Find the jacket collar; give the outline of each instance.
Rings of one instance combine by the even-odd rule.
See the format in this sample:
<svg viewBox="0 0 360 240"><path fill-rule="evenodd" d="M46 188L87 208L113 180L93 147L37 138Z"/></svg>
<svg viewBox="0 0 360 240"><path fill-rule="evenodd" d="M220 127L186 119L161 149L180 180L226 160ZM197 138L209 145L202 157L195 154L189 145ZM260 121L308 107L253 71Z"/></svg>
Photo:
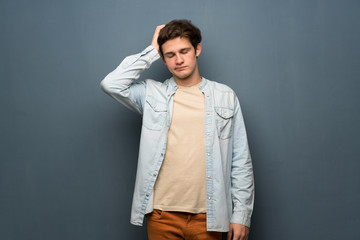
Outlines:
<svg viewBox="0 0 360 240"><path fill-rule="evenodd" d="M166 82L168 86L168 87L167 91L168 95L173 95L176 91L178 87L178 86L173 77L172 77L166 81ZM203 77L202 76L202 80L199 85L199 89L203 92L204 92L204 87L205 89L208 80Z"/></svg>

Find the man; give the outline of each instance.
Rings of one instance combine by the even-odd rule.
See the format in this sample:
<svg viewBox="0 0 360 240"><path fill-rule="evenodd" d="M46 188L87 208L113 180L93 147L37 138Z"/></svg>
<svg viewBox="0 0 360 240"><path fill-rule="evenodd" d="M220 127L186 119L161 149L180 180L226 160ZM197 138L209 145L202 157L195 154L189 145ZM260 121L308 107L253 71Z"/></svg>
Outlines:
<svg viewBox="0 0 360 240"><path fill-rule="evenodd" d="M254 198L254 189L252 164L247 141L246 132L239 102L233 90L223 84L208 80L200 76L197 61L202 49L200 30L186 20L174 20L169 23L157 27L150 46L140 53L125 58L120 65L101 82L101 87L105 92L130 109L142 114L142 126L137 173L131 216L131 224L142 225L144 216L147 215L148 235L150 240L175 239L221 239L221 232L228 232L227 239L246 240L248 238ZM154 80L135 81L144 69L146 69L161 56L163 62L174 76L162 83Z"/></svg>

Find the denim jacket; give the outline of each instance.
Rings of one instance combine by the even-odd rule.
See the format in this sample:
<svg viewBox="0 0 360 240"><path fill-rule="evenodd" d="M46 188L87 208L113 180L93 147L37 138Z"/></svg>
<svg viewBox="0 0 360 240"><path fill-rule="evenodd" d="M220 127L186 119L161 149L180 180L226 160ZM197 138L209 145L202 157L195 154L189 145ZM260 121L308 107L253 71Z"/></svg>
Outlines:
<svg viewBox="0 0 360 240"><path fill-rule="evenodd" d="M199 87L205 97L205 139L206 173L207 223L207 231L229 231L229 222L238 223L249 227L253 208L254 196L254 185L252 165L243 118L238 98L232 89L223 84L208 80L203 77ZM145 69L149 68L153 62L159 59L159 54L154 47L150 46L140 53L126 57L119 66L102 80L101 87L106 93L130 109L142 115L142 125L137 172L131 214L131 223L135 225L142 225L145 214L150 213L153 209L153 188L163 161L166 150L167 137L173 110L173 96L178 87L173 78L160 82L148 79L143 81L135 81Z"/></svg>

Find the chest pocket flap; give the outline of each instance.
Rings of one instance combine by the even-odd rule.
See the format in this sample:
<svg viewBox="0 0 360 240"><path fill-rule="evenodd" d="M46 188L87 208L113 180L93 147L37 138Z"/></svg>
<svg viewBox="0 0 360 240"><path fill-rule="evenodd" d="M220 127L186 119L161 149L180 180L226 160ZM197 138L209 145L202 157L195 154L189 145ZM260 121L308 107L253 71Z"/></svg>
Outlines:
<svg viewBox="0 0 360 240"><path fill-rule="evenodd" d="M154 98L150 96L146 99L146 101L155 112L166 112L167 110L167 105L168 104L164 103L158 101Z"/></svg>
<svg viewBox="0 0 360 240"><path fill-rule="evenodd" d="M216 115L215 117L217 130L218 131L218 135L220 139L228 139L231 137L232 133L232 119L234 114L234 110L232 109L221 107L215 107Z"/></svg>
<svg viewBox="0 0 360 240"><path fill-rule="evenodd" d="M215 107L215 110L218 115L223 118L226 119L232 118L234 114L234 110L228 108L220 107Z"/></svg>
<svg viewBox="0 0 360 240"><path fill-rule="evenodd" d="M159 131L160 130L165 126L167 115L167 104L164 102L159 102L161 101L155 99L154 97L148 96L146 100L143 117L143 126L147 128L147 129Z"/></svg>

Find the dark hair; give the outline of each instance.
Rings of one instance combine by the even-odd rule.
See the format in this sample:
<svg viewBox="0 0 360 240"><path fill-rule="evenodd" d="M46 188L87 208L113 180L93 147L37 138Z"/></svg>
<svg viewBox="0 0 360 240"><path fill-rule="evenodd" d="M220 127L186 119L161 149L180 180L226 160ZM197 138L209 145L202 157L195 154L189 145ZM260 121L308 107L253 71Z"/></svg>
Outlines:
<svg viewBox="0 0 360 240"><path fill-rule="evenodd" d="M201 33L199 29L200 28L198 28L192 24L190 20L172 20L172 21L165 25L165 27L161 29L157 40L159 47L160 52L162 57L163 57L162 46L166 41L171 40L178 37L183 37L188 38L195 50L196 51L197 44L198 45L201 41Z"/></svg>

